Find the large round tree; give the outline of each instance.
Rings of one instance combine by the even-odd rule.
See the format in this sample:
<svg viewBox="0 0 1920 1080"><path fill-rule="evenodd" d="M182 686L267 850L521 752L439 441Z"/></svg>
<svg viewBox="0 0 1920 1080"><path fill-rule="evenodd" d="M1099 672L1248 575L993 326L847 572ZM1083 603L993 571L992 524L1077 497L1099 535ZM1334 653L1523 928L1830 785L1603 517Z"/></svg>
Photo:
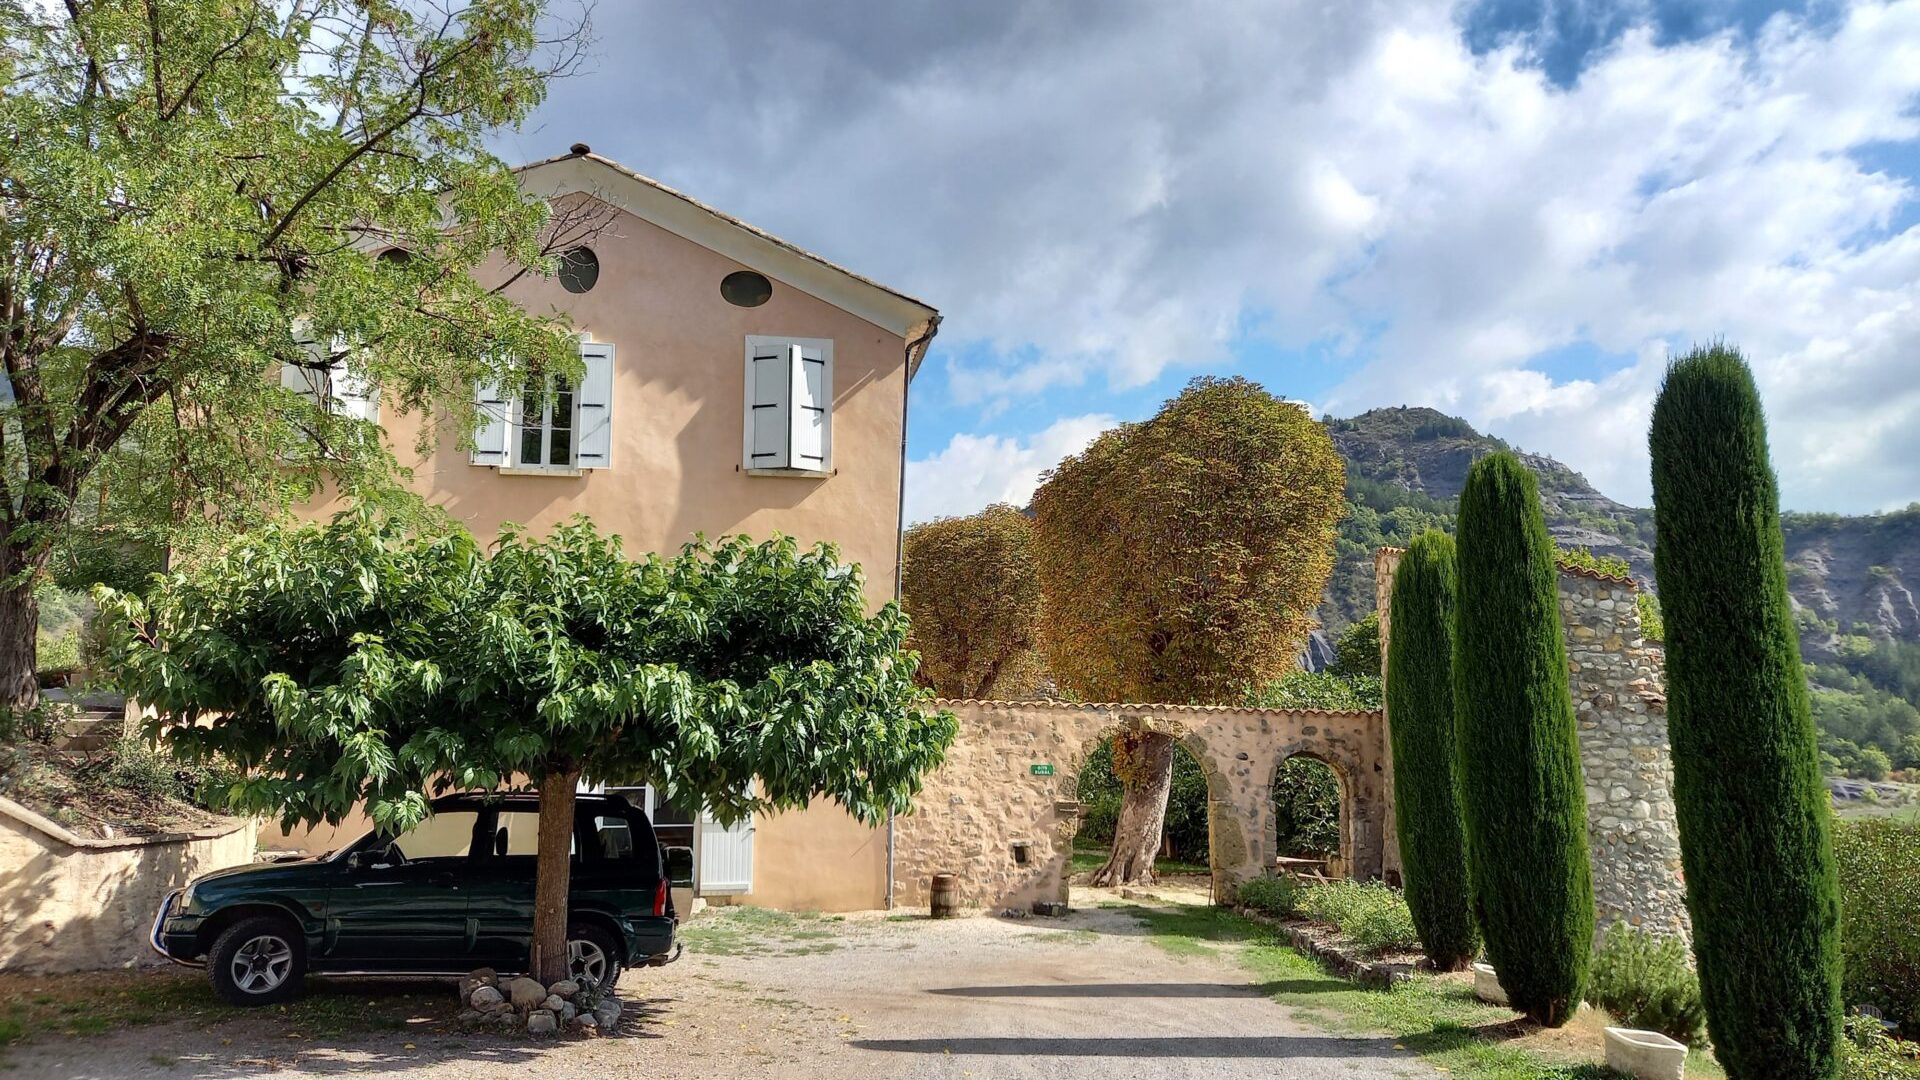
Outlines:
<svg viewBox="0 0 1920 1080"><path fill-rule="evenodd" d="M1672 363L1656 404L1650 434L1657 537L1655 565L1665 623L1669 729L1674 761L1674 793L1699 972L1715 1054L1735 1080L1812 1080L1834 1076L1841 1015L1837 885L1817 743L1789 600L1775 478L1770 465L1764 416L1753 378L1737 350L1718 345L1694 351Z"/></svg>
<svg viewBox="0 0 1920 1080"><path fill-rule="evenodd" d="M1293 666L1332 567L1334 530L1344 509L1342 462L1327 433L1303 409L1242 378L1199 378L1151 419L1111 430L1051 471L1033 499L1035 563L1045 599L1040 636L1053 674L1063 688L1084 700L1230 704ZM1098 883L1150 880L1174 761L1168 735L1128 730L1115 739L1114 767L1126 790L1111 858L1095 876Z"/></svg>
<svg viewBox="0 0 1920 1080"><path fill-rule="evenodd" d="M848 573L831 546L802 551L790 540L697 542L675 557L632 560L580 518L543 540L509 529L488 552L463 532L419 536L362 513L325 525L262 529L211 560L156 582L145 599L101 589L102 606L119 617L113 663L126 690L155 710L149 732L189 759L220 758L241 777L211 796L234 812L278 816L284 824L334 822L361 804L378 827L398 833L426 816L428 790L533 788L541 793L532 971L544 983L565 978L569 832L580 779L653 784L677 804L703 806L722 821L829 796L866 823L903 811L956 733L952 715L925 711L903 643L906 621L893 605L869 615L859 572Z"/></svg>
<svg viewBox="0 0 1920 1080"><path fill-rule="evenodd" d="M1455 542L1439 530L1427 530L1415 538L1400 561L1393 580L1386 691L1394 767L1395 815L1408 903L1427 956L1442 970L1459 970L1471 960L1477 947L1456 774L1455 717L1452 674L1455 602Z"/></svg>
<svg viewBox="0 0 1920 1080"><path fill-rule="evenodd" d="M975 514L924 522L906 531L903 541L902 603L913 623L908 645L920 653L919 678L946 698L1020 698L1034 690L1044 675L1044 661L1037 646L1041 596L1034 568L1031 519L1010 505L993 505Z"/></svg>
<svg viewBox="0 0 1920 1080"><path fill-rule="evenodd" d="M1453 669L1461 791L1475 909L1487 952L1513 1005L1538 1022L1557 1027L1573 1017L1585 985L1595 927L1582 773L1558 603L1556 551L1544 524L1535 479L1515 455L1503 451L1474 463L1462 492L1457 524L1457 604Z"/></svg>

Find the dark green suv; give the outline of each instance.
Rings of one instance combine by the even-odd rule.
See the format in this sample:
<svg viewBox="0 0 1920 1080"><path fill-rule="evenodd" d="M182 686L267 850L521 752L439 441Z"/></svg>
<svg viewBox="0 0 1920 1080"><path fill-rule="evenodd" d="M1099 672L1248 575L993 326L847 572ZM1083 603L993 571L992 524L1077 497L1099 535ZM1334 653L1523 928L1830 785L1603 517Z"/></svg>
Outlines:
<svg viewBox="0 0 1920 1080"><path fill-rule="evenodd" d="M435 799L432 816L399 837L373 832L337 852L315 859L228 869L203 876L167 897L156 916L150 942L160 954L182 964L207 967L215 990L228 1001L248 1006L284 1000L298 993L306 974L455 975L485 966L508 974L527 970L532 936L538 797L467 794ZM671 882L691 877L692 852L680 847L663 854L646 814L616 795L578 795L573 841L568 936L573 975L586 982L612 984L623 967L664 965L678 958Z"/></svg>

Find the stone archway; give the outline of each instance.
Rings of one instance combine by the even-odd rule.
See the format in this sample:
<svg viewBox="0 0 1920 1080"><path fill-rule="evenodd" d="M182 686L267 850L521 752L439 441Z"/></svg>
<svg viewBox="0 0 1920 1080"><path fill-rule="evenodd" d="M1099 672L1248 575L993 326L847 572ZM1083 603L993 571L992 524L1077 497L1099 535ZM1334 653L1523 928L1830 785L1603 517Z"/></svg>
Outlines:
<svg viewBox="0 0 1920 1080"><path fill-rule="evenodd" d="M929 777L913 813L895 821L894 864L895 899L904 905L924 905L933 873L955 873L964 904L997 909L1025 909L1042 902L1065 902L1072 837L1077 828L1077 778L1086 757L1117 730L1128 727L1160 731L1177 738L1199 761L1209 783L1210 865L1215 897L1230 900L1242 881L1271 872L1276 841L1271 787L1276 766L1287 756L1305 751L1328 762L1340 773L1345 790L1343 824L1350 837L1349 875L1376 878L1383 870L1385 747L1381 714L1145 704L1087 705L1052 702L941 701L960 721L960 734L944 765Z"/></svg>

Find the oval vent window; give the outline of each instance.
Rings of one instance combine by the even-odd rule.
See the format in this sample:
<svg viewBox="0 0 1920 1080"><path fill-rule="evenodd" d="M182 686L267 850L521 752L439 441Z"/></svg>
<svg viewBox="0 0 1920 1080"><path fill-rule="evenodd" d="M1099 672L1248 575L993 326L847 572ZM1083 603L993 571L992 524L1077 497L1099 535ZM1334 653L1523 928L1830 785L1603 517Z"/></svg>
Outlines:
<svg viewBox="0 0 1920 1080"><path fill-rule="evenodd" d="M560 258L557 273L560 282L567 291L578 294L587 292L596 284L600 268L597 255L588 247L576 247L564 253Z"/></svg>
<svg viewBox="0 0 1920 1080"><path fill-rule="evenodd" d="M771 298L772 287L768 278L756 272L742 270L725 275L721 283L721 292L724 299L734 305L744 307L757 307L767 302Z"/></svg>

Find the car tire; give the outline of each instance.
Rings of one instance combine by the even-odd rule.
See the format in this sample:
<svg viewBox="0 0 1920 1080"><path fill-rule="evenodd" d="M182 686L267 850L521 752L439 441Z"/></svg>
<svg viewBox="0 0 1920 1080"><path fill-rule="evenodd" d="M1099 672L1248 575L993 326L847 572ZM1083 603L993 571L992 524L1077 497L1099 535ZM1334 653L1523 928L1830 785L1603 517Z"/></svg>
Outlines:
<svg viewBox="0 0 1920 1080"><path fill-rule="evenodd" d="M592 972L597 969L602 973L598 980L603 988L610 991L616 986L622 970L622 951L614 935L602 926L591 922L570 924L567 932L569 964L569 975L584 986L593 980Z"/></svg>
<svg viewBox="0 0 1920 1080"><path fill-rule="evenodd" d="M244 917L219 933L209 951L207 966L213 989L224 1000L237 1006L256 1006L287 1001L303 990L307 964L304 936L289 918L266 915Z"/></svg>

